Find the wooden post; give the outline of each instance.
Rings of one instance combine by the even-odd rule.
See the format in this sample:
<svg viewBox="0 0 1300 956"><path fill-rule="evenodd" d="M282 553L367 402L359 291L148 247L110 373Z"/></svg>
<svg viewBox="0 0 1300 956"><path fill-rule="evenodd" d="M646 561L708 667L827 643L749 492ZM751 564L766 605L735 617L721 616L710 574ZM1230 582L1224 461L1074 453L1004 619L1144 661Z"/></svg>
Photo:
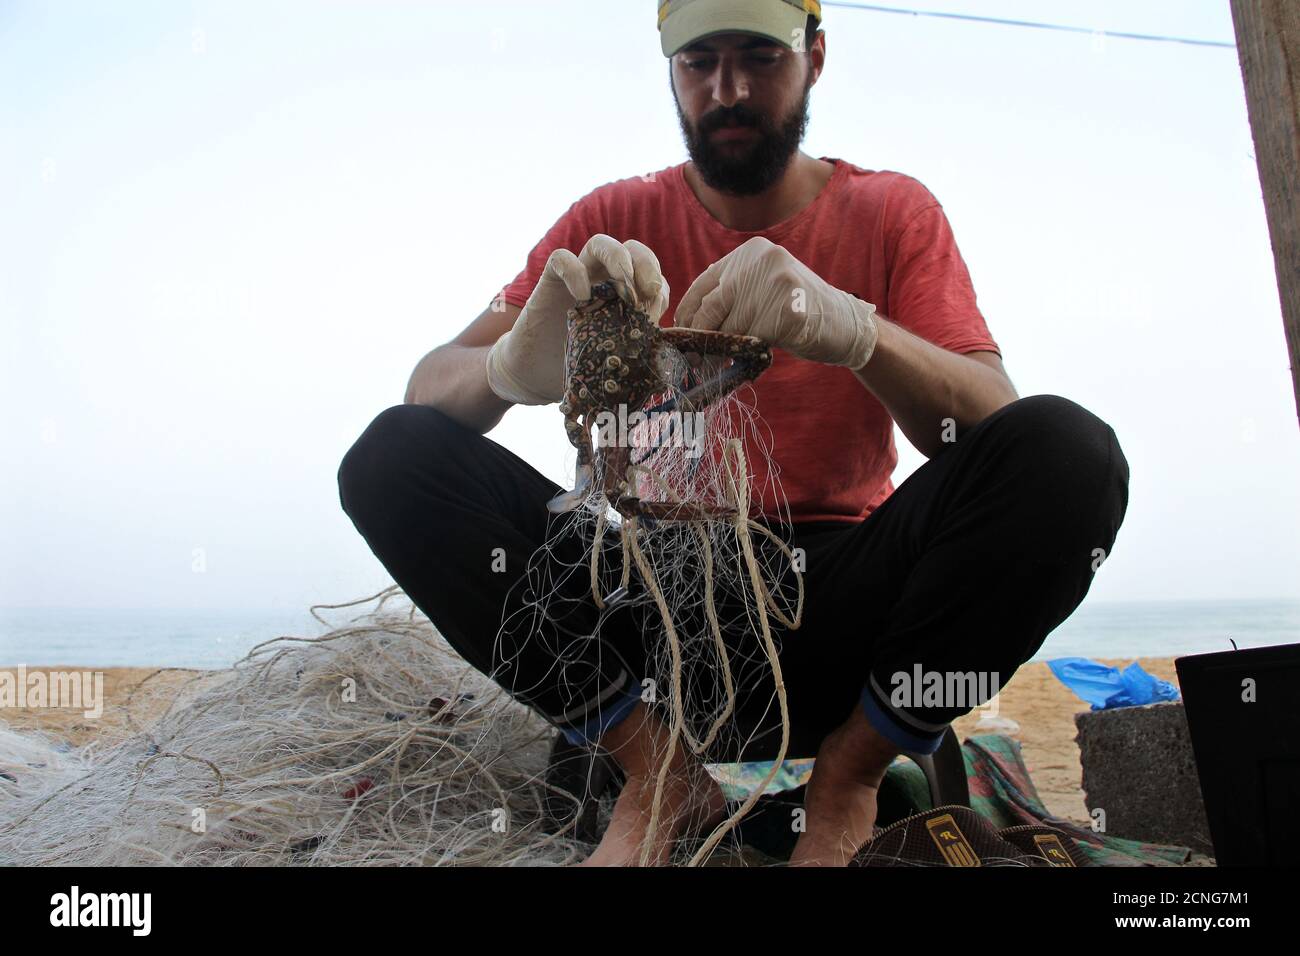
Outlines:
<svg viewBox="0 0 1300 956"><path fill-rule="evenodd" d="M1300 410L1300 3L1295 0L1230 0L1240 61L1274 255L1298 414Z"/></svg>

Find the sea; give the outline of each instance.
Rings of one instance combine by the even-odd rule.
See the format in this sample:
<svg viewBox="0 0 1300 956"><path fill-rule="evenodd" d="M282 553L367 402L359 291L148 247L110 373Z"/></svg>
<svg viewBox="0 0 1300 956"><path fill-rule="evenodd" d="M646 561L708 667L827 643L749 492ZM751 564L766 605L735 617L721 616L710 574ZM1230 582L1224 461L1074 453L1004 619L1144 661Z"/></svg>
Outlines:
<svg viewBox="0 0 1300 956"><path fill-rule="evenodd" d="M81 668L142 667L219 668L229 666L258 644L282 636L313 637L329 630L305 611L229 610L0 608L0 666L67 666ZM1034 660L1073 657L1120 659L1162 657L1300 642L1300 600L1257 600L1249 601L1194 601L1088 602L1047 638ZM346 623L346 617L329 617L343 612L321 612L336 624Z"/></svg>

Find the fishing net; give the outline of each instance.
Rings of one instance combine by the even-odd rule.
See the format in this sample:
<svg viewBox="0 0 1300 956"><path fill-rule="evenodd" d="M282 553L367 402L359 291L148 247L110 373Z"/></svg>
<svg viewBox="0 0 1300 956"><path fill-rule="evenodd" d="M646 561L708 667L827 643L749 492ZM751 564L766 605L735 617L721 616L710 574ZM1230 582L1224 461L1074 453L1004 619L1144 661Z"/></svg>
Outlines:
<svg viewBox="0 0 1300 956"><path fill-rule="evenodd" d="M671 731L667 748L662 754L642 863L649 859L669 768L680 747L714 763L738 758L759 721L734 721L741 699L751 714L762 703L778 717L782 734L768 772L758 787L704 841L689 862L703 863L759 798L779 772L789 741L789 718L780 667L778 628L797 629L802 615L803 589L799 556L783 542L780 531L789 525L788 512L770 453L770 437L753 404L753 389L747 385L702 408L687 398L693 388L727 374L726 360L707 357L693 362L667 348L660 362L665 389L645 402L648 409L671 409L635 419L623 410L594 423L596 448L631 447L630 493L647 502L689 503L704 512L730 515L683 520L619 516L601 487L600 471L579 505L528 565L529 593L542 596L525 613L565 618L560 580L585 568L591 587L578 599L602 608L614 601L646 604L644 640L649 665L643 700L654 706ZM606 536L618 537L617 587L608 588ZM759 499L767 503L766 521L752 518ZM762 487L753 487L754 473L761 475ZM761 459L761 469L751 469L753 459Z"/></svg>
<svg viewBox="0 0 1300 956"><path fill-rule="evenodd" d="M0 727L0 863L23 865L442 865L563 865L587 855L589 847L541 825L551 727L461 661L425 618L393 588L350 606L374 605L371 611L318 637L283 637L260 646L229 670L198 673L177 693L148 678L125 701L129 715L165 711L157 720L132 719L136 730L120 742L71 749L52 739Z"/></svg>

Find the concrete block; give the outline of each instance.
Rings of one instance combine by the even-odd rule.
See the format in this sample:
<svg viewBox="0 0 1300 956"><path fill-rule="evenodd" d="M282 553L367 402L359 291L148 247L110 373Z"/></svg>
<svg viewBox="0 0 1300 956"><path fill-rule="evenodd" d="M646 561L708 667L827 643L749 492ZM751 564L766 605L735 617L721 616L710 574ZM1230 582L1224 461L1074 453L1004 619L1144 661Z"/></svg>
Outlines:
<svg viewBox="0 0 1300 956"><path fill-rule="evenodd" d="M1088 812L1103 810L1106 834L1148 842L1187 846L1199 853L1213 854L1183 703L1163 702L1150 705L1080 713L1075 718L1083 772L1082 781Z"/></svg>

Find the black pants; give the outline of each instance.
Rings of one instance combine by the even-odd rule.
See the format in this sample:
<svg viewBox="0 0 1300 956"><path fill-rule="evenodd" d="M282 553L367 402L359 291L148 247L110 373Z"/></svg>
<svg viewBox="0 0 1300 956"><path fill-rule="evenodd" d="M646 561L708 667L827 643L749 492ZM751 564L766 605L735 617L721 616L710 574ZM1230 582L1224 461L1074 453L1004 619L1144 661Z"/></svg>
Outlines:
<svg viewBox="0 0 1300 956"><path fill-rule="evenodd" d="M814 756L822 739L861 705L873 726L907 752L932 752L949 722L979 705L978 690L996 692L1083 600L1101 561L1110 553L1127 506L1129 468L1112 428L1072 401L1037 395L1002 408L921 467L862 523L796 523L790 543L804 554L805 614L799 631L776 630L791 722L790 757ZM342 507L396 582L466 660L575 739L593 740L630 710L655 663L642 638L656 627L655 609L643 593L598 612L580 542L570 536L549 553L537 551L570 516L552 516L544 505L561 489L511 452L427 406L401 405L382 411L348 452L338 474ZM743 742L743 750L709 754L719 760L771 758L780 742L780 721L769 667L739 674L737 713L723 740ZM617 534L608 534L604 553L604 593L613 590L621 564Z"/></svg>

